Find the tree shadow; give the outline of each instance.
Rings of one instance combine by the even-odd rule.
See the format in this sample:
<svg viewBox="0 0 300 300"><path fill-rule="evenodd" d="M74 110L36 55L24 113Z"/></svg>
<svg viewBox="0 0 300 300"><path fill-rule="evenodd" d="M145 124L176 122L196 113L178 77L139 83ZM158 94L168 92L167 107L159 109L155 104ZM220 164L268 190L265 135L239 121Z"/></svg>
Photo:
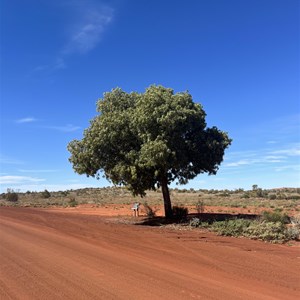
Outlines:
<svg viewBox="0 0 300 300"><path fill-rule="evenodd" d="M171 224L177 223L175 219L169 219L164 217L158 216L154 216L156 217L147 217L140 221L135 223L135 225L152 226L159 226Z"/></svg>
<svg viewBox="0 0 300 300"><path fill-rule="evenodd" d="M201 214L196 213L192 213L188 215L189 219L189 220L195 218L199 218L200 221L205 222L211 223L217 221L224 221L237 219L241 219L254 220L260 217L260 214L244 214L238 213L240 214L219 213L199 213Z"/></svg>
<svg viewBox="0 0 300 300"><path fill-rule="evenodd" d="M186 219L182 219L174 218L168 219L164 217L158 216L157 216L150 218L148 217L143 219L138 222L135 223L135 225L152 226L161 226L171 224L182 224L187 223L194 218L197 218L202 222L212 223L216 221L224 221L236 219L241 219L254 220L260 217L260 215L258 214L239 214L219 213L189 213Z"/></svg>

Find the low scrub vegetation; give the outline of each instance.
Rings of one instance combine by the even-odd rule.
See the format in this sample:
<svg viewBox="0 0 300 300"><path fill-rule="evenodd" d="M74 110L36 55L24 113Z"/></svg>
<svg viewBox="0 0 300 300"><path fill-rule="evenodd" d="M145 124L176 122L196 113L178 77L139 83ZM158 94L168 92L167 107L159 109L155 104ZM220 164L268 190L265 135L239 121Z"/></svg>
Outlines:
<svg viewBox="0 0 300 300"><path fill-rule="evenodd" d="M298 240L300 233L300 225L287 226L288 218L286 215L275 212L273 213L264 213L261 218L256 220L238 219L214 222L210 224L206 222L201 222L200 218L193 218L190 222L190 226L195 227L201 227L208 228L213 231L218 233L220 235L237 237L241 236L264 241L275 243L282 243L291 240Z"/></svg>
<svg viewBox="0 0 300 300"><path fill-rule="evenodd" d="M68 202L68 206L71 207L76 207L78 204L78 202L77 202L75 197L70 197L69 201Z"/></svg>
<svg viewBox="0 0 300 300"><path fill-rule="evenodd" d="M265 241L281 243L290 240L295 240L299 239L300 226L300 188L287 188L263 190L255 184L251 190L237 189L232 191L228 190L184 189L170 189L171 197L177 205L173 206L174 221L185 224L188 217L188 209L198 217L190 220L190 226L194 227L207 228L222 235L235 236L244 236L253 239L259 239ZM119 187L108 187L104 188L88 188L73 190L52 192L45 190L41 192L28 191L22 194L18 190L8 189L6 193L0 194L0 206L16 206L47 207L51 206L72 207L83 204L98 205L115 204L130 205L137 201L127 189ZM143 203L145 215L149 218L153 218L163 203L160 195L155 191L148 191L145 197L139 200ZM255 220L251 220L238 218L225 221L215 221L211 220L204 222L200 219L203 214L212 212L225 213L234 215L239 213L256 215L261 213L261 217Z"/></svg>
<svg viewBox="0 0 300 300"><path fill-rule="evenodd" d="M49 191L45 189L41 194L42 197L46 199L51 197L51 195Z"/></svg>
<svg viewBox="0 0 300 300"><path fill-rule="evenodd" d="M6 197L7 201L12 202L17 202L19 197L18 198L18 194L16 192L12 191L10 193L9 191L6 195Z"/></svg>

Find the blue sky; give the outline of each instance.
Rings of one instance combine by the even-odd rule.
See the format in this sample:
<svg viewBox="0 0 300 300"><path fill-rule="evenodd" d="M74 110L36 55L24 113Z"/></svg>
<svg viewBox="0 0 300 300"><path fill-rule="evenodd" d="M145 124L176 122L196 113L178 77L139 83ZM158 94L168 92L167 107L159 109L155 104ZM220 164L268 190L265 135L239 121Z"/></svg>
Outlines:
<svg viewBox="0 0 300 300"><path fill-rule="evenodd" d="M233 141L216 176L201 175L181 188L212 189L251 189L253 184L265 188L300 187L300 104L299 73L300 59L299 14L300 2L296 0L140 0L91 1L87 0L1 0L1 52L0 67L1 71L0 170L1 193L9 187L23 191L62 190L84 187L100 187L110 185L105 179L98 180L75 174L68 160L69 154L66 148L69 141L82 138L82 133L96 113L95 106L97 99L112 88L119 87L128 92L134 91L143 92L150 84L159 84L173 88L176 92L188 90L192 95L195 102L201 102L207 114L207 124L228 132Z"/></svg>

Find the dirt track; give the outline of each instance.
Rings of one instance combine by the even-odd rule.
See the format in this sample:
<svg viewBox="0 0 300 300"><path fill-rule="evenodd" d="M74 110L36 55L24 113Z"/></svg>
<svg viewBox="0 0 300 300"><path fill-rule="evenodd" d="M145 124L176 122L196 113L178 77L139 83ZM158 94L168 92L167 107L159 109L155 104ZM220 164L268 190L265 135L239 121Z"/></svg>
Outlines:
<svg viewBox="0 0 300 300"><path fill-rule="evenodd" d="M168 229L119 224L114 223L106 217L24 208L8 208L0 207L0 299L140 299L297 299L300 295L300 276L299 272L300 258L299 247L289 247L285 245L273 245L245 239L225 238L198 231L177 231Z"/></svg>

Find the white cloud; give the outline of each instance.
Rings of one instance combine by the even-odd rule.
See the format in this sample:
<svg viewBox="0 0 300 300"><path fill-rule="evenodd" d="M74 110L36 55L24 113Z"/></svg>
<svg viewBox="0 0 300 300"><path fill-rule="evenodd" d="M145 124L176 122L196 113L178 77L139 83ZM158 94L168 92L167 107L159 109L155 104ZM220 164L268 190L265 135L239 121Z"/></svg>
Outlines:
<svg viewBox="0 0 300 300"><path fill-rule="evenodd" d="M100 41L105 30L107 26L112 20L113 13L112 9L104 8L94 10L89 8L84 11L82 15L82 19L77 21L79 22L73 25L73 29L70 37L65 46L63 50L63 54L67 54L76 53L83 54L88 52L95 48Z"/></svg>
<svg viewBox="0 0 300 300"><path fill-rule="evenodd" d="M283 165L285 166L276 167L275 170L276 172L280 172L284 171L289 170L300 172L300 167L299 165ZM299 172L298 180L299 178L299 184L300 182L300 174Z"/></svg>
<svg viewBox="0 0 300 300"><path fill-rule="evenodd" d="M5 164L20 165L24 164L24 162L20 161L20 160L5 156L5 155L0 154L0 164Z"/></svg>
<svg viewBox="0 0 300 300"><path fill-rule="evenodd" d="M27 169L29 170L23 169L19 169L18 171L22 173L48 173L57 172L60 170L50 169Z"/></svg>
<svg viewBox="0 0 300 300"><path fill-rule="evenodd" d="M73 124L68 124L64 126L49 126L45 128L56 130L63 132L73 132L78 130L82 127L71 125Z"/></svg>
<svg viewBox="0 0 300 300"><path fill-rule="evenodd" d="M19 124L25 123L29 123L37 121L38 120L32 117L25 117L27 118L23 118L16 120L16 123L21 123Z"/></svg>
<svg viewBox="0 0 300 300"><path fill-rule="evenodd" d="M298 147L293 147L293 148L278 150L273 151L270 153L277 154L283 154L289 156L300 156L300 148Z"/></svg>
<svg viewBox="0 0 300 300"><path fill-rule="evenodd" d="M224 164L224 166L231 167L237 167L243 165L247 165L251 164L255 162L255 160L254 160L245 159L241 160L234 162Z"/></svg>
<svg viewBox="0 0 300 300"><path fill-rule="evenodd" d="M300 145L296 143L290 143L292 144L281 145L281 148L278 147L279 145L274 149L268 148L263 148L258 150L252 151L247 150L247 151L232 152L225 156L225 161L222 167L240 167L242 166L258 164L263 165L275 163L285 163L292 159L296 157L300 156Z"/></svg>
<svg viewBox="0 0 300 300"><path fill-rule="evenodd" d="M263 156L265 155L259 156L258 154L257 157L250 158L246 158L224 164L224 166L229 167L238 167L248 165L259 164L276 163L283 162L284 160L284 156L267 155Z"/></svg>
<svg viewBox="0 0 300 300"><path fill-rule="evenodd" d="M42 64L34 68L31 73L42 72L48 74L58 70L66 68L67 66L66 62L68 57L73 54L85 54L94 49L100 42L106 29L113 19L114 11L111 7L105 6L99 1L92 1L81 0L77 1L67 1L61 4L67 11L65 20L64 29L68 27L68 31L66 34L65 41L61 46L61 50L54 54L52 62L48 64Z"/></svg>
<svg viewBox="0 0 300 300"><path fill-rule="evenodd" d="M0 184L12 184L10 185L21 184L31 182L38 182L45 181L45 179L31 177L25 176L19 176L7 175L3 175L5 176L0 176Z"/></svg>

